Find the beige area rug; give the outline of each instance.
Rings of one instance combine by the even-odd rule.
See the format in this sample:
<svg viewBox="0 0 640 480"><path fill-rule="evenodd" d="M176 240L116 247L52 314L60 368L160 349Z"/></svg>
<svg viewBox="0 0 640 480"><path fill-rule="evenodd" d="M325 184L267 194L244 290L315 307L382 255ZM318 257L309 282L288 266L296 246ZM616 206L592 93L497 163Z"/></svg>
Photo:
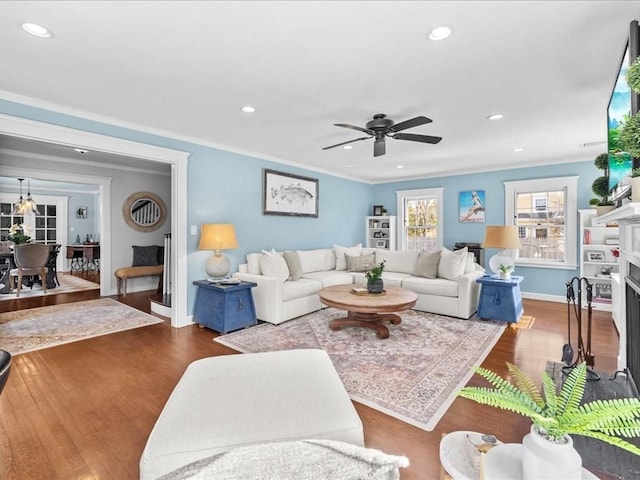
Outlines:
<svg viewBox="0 0 640 480"><path fill-rule="evenodd" d="M164 321L109 298L100 299L29 309L6 313L0 313L0 347L14 355L86 339L94 337L163 322Z"/></svg>
<svg viewBox="0 0 640 480"><path fill-rule="evenodd" d="M58 273L58 279L61 285L51 289L52 288L47 289L46 295L53 295L83 291L100 289L100 285L98 284L67 273ZM41 296L45 295L40 284L35 284L32 289L28 287L22 288L19 299ZM15 300L16 296L15 292L11 293L5 294L0 294L0 301L7 300Z"/></svg>
<svg viewBox="0 0 640 480"><path fill-rule="evenodd" d="M401 325L390 325L390 337L384 340L378 339L374 330L363 328L345 328L335 332L328 329L330 320L344 316L345 312L330 307L276 326L266 323L218 337L214 340L243 353L306 348L321 348L328 353L351 399L369 406L427 431L433 430L455 398L457 391L465 385L474 373L474 368L484 360L504 331L505 324L486 321L464 320L412 310L398 313L402 317Z"/></svg>

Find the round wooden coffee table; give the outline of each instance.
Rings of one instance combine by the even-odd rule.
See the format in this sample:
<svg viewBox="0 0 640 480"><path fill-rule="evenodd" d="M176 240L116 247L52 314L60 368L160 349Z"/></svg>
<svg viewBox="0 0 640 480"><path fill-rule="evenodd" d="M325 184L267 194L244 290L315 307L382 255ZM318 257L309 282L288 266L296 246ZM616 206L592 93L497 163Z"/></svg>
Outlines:
<svg viewBox="0 0 640 480"><path fill-rule="evenodd" d="M417 294L407 289L392 287L386 287L384 294L355 294L350 291L356 286L351 284L327 287L320 290L319 295L321 302L328 306L347 311L347 316L332 320L329 325L332 330L339 330L344 326L355 326L369 328L376 330L378 338L384 339L389 337L389 329L382 322L389 321L394 325L400 324L401 319L397 314L387 312L397 312L409 309L415 305L417 300Z"/></svg>

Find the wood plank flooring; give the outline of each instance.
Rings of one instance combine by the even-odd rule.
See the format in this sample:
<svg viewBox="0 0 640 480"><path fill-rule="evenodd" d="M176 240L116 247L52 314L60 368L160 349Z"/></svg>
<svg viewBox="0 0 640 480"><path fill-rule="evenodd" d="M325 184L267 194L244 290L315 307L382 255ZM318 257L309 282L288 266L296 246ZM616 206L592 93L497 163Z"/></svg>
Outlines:
<svg viewBox="0 0 640 480"><path fill-rule="evenodd" d="M211 340L217 333L194 326L175 329L167 322L16 356L8 382L0 398L0 479L24 480L43 479L122 480L139 478L138 462L148 436L170 393L190 362L207 356L234 354L232 350ZM410 458L410 467L402 470L402 480L434 480L440 478L438 447L442 434L458 430L472 430L494 434L503 442L519 442L528 431L529 422L515 415L487 407L459 398L452 405L434 431L427 432L357 403L356 408L363 422L367 446ZM534 328L527 330L507 329L483 365L502 374L506 372L505 362L513 362L538 379L548 360L559 361L566 338L566 304L525 300L525 313L536 317ZM615 371L618 338L609 313L595 312L592 344L597 370L611 372ZM149 292L127 294L126 303L149 313ZM61 303L92 298L81 292L64 298L48 297L47 302ZM12 306L1 306L10 309L40 306L19 300ZM470 383L480 383L475 376Z"/></svg>

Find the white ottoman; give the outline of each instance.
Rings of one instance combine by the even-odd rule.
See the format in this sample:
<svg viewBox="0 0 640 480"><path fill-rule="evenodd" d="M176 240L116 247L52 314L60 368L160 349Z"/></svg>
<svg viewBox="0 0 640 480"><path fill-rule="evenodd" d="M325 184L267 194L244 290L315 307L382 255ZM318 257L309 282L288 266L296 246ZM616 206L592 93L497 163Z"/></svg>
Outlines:
<svg viewBox="0 0 640 480"><path fill-rule="evenodd" d="M362 424L327 354L323 350L307 349L221 356L198 360L189 365L167 402L150 435L140 461L140 480L155 479L193 461L230 450L236 447L262 443L304 439L322 439L337 440L364 446Z"/></svg>

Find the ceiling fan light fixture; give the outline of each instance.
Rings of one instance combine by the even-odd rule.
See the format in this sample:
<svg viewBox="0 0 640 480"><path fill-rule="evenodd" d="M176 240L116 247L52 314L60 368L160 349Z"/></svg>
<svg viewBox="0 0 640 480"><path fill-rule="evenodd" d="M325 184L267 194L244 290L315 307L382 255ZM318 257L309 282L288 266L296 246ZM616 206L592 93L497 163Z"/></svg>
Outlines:
<svg viewBox="0 0 640 480"><path fill-rule="evenodd" d="M28 22L24 22L21 26L22 26L23 30L32 35L41 38L53 38L53 33L46 28L40 25L33 23Z"/></svg>
<svg viewBox="0 0 640 480"><path fill-rule="evenodd" d="M435 27L429 31L428 36L430 40L438 41L443 40L447 38L452 34L453 30L451 27L444 25L439 26Z"/></svg>

